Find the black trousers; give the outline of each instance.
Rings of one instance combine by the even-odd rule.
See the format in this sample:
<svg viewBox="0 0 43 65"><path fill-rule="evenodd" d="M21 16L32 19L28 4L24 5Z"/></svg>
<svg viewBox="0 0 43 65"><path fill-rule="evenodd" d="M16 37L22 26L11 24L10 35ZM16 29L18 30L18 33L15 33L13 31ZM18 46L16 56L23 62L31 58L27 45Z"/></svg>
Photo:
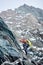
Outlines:
<svg viewBox="0 0 43 65"><path fill-rule="evenodd" d="M24 50L26 53L27 56L27 48L30 46L28 44L24 43L23 46Z"/></svg>

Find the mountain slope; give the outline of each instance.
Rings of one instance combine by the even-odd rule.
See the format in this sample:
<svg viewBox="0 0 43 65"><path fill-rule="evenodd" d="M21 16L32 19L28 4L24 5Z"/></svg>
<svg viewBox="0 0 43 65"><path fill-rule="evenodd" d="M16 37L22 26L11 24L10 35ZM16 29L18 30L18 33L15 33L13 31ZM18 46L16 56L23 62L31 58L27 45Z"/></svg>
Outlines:
<svg viewBox="0 0 43 65"><path fill-rule="evenodd" d="M16 12L23 15L24 14L30 13L36 17L40 20L43 21L43 10L41 10L41 9L30 6L29 6L25 4L24 5L19 7L19 8L15 10Z"/></svg>
<svg viewBox="0 0 43 65"><path fill-rule="evenodd" d="M21 19L22 22L21 23L22 27L21 25L22 28L24 25L25 29L27 27L28 30L29 28L32 29L37 29L38 27L38 30L41 26L41 24L39 24L37 19L35 18L36 17L31 14L28 14L30 15L26 15L23 19Z"/></svg>
<svg viewBox="0 0 43 65"><path fill-rule="evenodd" d="M43 19L43 10L40 9L39 8L36 8L31 6L29 6L25 4L23 6L20 6L20 7L14 10L9 9L0 13L0 15L5 20L5 22L8 26L10 28L10 30L12 30L14 34L15 33L17 36L18 40L20 37L24 37L24 36L27 38L31 37L33 39L33 36L34 38L37 37L39 39L39 36L37 37L37 35L35 36L35 34L37 34L38 31L38 34L41 32L43 33L43 20L42 19ZM28 32L34 29L34 31L33 32L35 32L35 34L33 35L32 33ZM43 43L43 40L40 38L40 40L42 40ZM42 23L38 23L42 21ZM41 18L41 19L40 19ZM25 36L26 35L26 36ZM34 37L35 36L35 37Z"/></svg>

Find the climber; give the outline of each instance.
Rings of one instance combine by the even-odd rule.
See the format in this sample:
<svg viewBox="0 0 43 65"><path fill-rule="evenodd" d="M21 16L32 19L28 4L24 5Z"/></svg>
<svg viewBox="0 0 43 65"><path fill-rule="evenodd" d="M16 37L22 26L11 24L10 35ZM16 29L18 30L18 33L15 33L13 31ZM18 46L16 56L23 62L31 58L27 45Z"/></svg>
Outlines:
<svg viewBox="0 0 43 65"><path fill-rule="evenodd" d="M32 46L32 43L27 39L20 39L20 42L24 43L23 44L24 51L26 52L26 56L27 54L27 48Z"/></svg>

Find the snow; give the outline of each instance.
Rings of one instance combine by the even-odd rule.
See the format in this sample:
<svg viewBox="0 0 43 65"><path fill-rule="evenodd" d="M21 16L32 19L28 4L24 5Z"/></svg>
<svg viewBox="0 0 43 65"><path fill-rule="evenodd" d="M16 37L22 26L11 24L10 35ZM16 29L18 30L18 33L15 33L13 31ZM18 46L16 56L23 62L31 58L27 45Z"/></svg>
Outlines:
<svg viewBox="0 0 43 65"><path fill-rule="evenodd" d="M7 20L11 19L13 17L8 17Z"/></svg>
<svg viewBox="0 0 43 65"><path fill-rule="evenodd" d="M20 27L20 25L15 26L18 27Z"/></svg>
<svg viewBox="0 0 43 65"><path fill-rule="evenodd" d="M17 30L19 31L15 31L20 34L21 33L23 32L21 30Z"/></svg>
<svg viewBox="0 0 43 65"><path fill-rule="evenodd" d="M37 39L33 38L30 38L31 41L35 41Z"/></svg>
<svg viewBox="0 0 43 65"><path fill-rule="evenodd" d="M10 24L14 23L11 21L6 21L5 23Z"/></svg>

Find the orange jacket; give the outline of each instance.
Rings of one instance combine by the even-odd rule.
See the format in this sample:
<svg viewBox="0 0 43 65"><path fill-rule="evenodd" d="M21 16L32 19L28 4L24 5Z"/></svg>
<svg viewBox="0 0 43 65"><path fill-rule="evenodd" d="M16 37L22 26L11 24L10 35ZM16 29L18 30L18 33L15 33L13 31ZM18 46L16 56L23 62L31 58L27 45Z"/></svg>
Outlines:
<svg viewBox="0 0 43 65"><path fill-rule="evenodd" d="M28 41L25 39L20 39L20 42L25 43Z"/></svg>
<svg viewBox="0 0 43 65"><path fill-rule="evenodd" d="M27 43L27 40L25 39L20 39L20 42L25 43Z"/></svg>

